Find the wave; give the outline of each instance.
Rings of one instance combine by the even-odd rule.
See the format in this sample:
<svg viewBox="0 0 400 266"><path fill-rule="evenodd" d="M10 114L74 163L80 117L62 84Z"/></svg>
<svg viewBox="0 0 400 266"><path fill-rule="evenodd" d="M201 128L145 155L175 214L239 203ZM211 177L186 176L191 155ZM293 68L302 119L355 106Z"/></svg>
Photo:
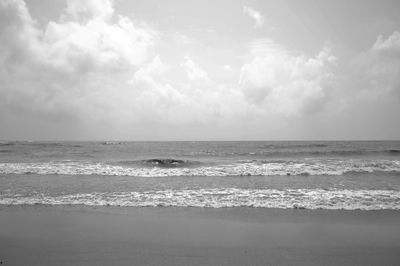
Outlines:
<svg viewBox="0 0 400 266"><path fill-rule="evenodd" d="M332 156L343 156L362 155L367 155L365 156L372 155L400 155L400 150L394 149L371 150L358 149L355 149L353 150L336 150L320 151L316 151L308 152L310 155L321 156L325 155ZM306 153L308 153L307 152L303 152Z"/></svg>
<svg viewBox="0 0 400 266"><path fill-rule="evenodd" d="M71 194L54 196L41 194L31 195L26 196L22 195L0 195L0 204L5 205L33 205L37 204L54 205L73 205L106 206L147 207L205 207L212 208L235 207L276 208L320 209L367 210L400 210L400 191L384 190L335 190L313 189L289 189L285 190L267 189L254 189L220 188L222 189L170 190L135 192L98 192L83 194Z"/></svg>
<svg viewBox="0 0 400 266"><path fill-rule="evenodd" d="M17 144L16 142L1 141L0 142L0 146L13 146Z"/></svg>
<svg viewBox="0 0 400 266"><path fill-rule="evenodd" d="M191 152L189 155L196 156L248 156L252 157L257 156L261 156L269 158L277 157L278 158L308 157L326 157L324 158L334 157L369 156L382 156L380 155L400 156L400 150L396 149L367 150L363 149L315 149L317 150L309 149L299 149L295 148L291 147L284 147L277 149L269 149L246 151L242 151L228 152L213 150L204 150ZM324 147L322 146L312 146L315 147Z"/></svg>
<svg viewBox="0 0 400 266"><path fill-rule="evenodd" d="M171 168L186 167L198 165L201 163L193 161L169 158L164 159L162 158L156 158L154 159L149 159L137 161L131 161L132 162L131 163L135 164L139 163L146 166L153 167ZM119 163L125 164L130 162L130 161L125 161L126 162L121 162Z"/></svg>
<svg viewBox="0 0 400 266"><path fill-rule="evenodd" d="M256 176L305 175L342 175L350 173L366 173L381 172L400 173L400 161L390 160L318 160L287 161L245 161L227 164L208 166L201 165L197 167L145 167L125 165L117 165L100 163L65 161L59 162L19 163L0 163L0 174L39 174L46 175L50 174L59 175L90 175L129 176L152 177L175 176ZM179 166L180 161L176 162Z"/></svg>
<svg viewBox="0 0 400 266"><path fill-rule="evenodd" d="M124 142L114 141L105 141L100 143L103 145L122 145L123 143Z"/></svg>
<svg viewBox="0 0 400 266"><path fill-rule="evenodd" d="M328 147L329 145L330 144L318 143L296 143L285 142L281 143L273 143L260 145L259 148L276 149L284 149L303 148L309 148L320 147L318 148L324 147Z"/></svg>
<svg viewBox="0 0 400 266"><path fill-rule="evenodd" d="M400 157L400 142L394 142L362 143L358 142L269 142L211 142L193 143L185 142L181 143L169 142L158 143L154 142L145 143L139 142L123 142L115 141L93 142L65 142L61 141L57 142L35 141L0 141L0 150L7 150L7 152L14 152L22 156L39 153L43 151L49 151L56 154L62 154L74 152L79 148L90 153L105 154L101 157L112 157L117 151L121 158L136 158L140 156L157 156L143 162L143 165L167 167L185 166L186 163L178 162L179 158L207 158L305 158L309 157L330 158L350 158L354 157L358 158L362 157L393 158ZM159 155L168 157L166 158L158 158ZM82 160L86 157L81 157Z"/></svg>
<svg viewBox="0 0 400 266"><path fill-rule="evenodd" d="M43 142L23 141L15 141L11 142L0 142L0 147L3 146L8 146L27 147L33 147L37 149L44 148L59 148L59 147L63 148L67 147L75 148L80 147L78 148L84 147L84 144L73 143L67 142Z"/></svg>

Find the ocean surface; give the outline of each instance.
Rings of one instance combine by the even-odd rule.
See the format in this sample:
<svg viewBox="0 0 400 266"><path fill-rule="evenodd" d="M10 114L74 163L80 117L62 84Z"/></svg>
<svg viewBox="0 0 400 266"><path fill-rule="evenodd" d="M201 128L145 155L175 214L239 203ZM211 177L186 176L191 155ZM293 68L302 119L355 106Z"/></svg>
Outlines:
<svg viewBox="0 0 400 266"><path fill-rule="evenodd" d="M62 205L114 206L205 207L214 208L243 206L263 208L347 209L376 210L384 209L400 210L400 141L350 141L312 142L308 141L210 142L14 142L2 141L0 145L0 205L31 205L35 204Z"/></svg>

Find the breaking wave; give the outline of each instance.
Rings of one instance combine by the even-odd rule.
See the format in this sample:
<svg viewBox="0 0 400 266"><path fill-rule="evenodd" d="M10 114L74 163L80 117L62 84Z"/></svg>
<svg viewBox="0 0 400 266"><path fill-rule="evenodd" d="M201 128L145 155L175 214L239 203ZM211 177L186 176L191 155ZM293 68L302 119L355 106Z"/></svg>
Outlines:
<svg viewBox="0 0 400 266"><path fill-rule="evenodd" d="M267 189L253 189L221 188L219 189L175 190L147 191L143 192L110 192L79 194L73 194L53 196L44 194L24 195L19 194L15 195L0 194L0 204L5 205L33 205L37 204L54 205L72 205L105 206L148 207L205 207L212 208L235 207L276 208L322 209L367 210L400 210L400 191L382 190L338 190L310 189L289 189L285 190Z"/></svg>
<svg viewBox="0 0 400 266"><path fill-rule="evenodd" d="M169 168L173 168L190 167L200 165L201 163L196 161L167 158L156 158L152 159L141 160L125 161L119 161L112 164L114 164L126 166L137 166L152 167Z"/></svg>
<svg viewBox="0 0 400 266"><path fill-rule="evenodd" d="M298 175L342 175L350 173L364 173L381 172L400 173L400 161L390 160L319 160L315 159L311 160L293 161L247 161L209 166L188 167L188 162L179 160L169 160L160 161L153 159L142 162L148 164L146 167L131 165L120 165L101 163L64 161L58 162L18 163L0 163L0 174L41 174L45 175L49 174L58 175L94 175L156 177L171 176L261 176ZM155 164L155 167L148 167L148 166Z"/></svg>

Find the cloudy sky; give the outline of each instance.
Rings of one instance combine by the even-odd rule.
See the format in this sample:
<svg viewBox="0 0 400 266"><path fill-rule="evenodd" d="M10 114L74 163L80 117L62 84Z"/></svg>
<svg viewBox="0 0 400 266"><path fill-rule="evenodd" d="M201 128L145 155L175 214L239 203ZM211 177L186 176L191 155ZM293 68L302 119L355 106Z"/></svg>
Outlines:
<svg viewBox="0 0 400 266"><path fill-rule="evenodd" d="M55 140L245 140L400 139L400 1L378 0L293 1L195 0L142 1L120 0L0 0L0 139Z"/></svg>

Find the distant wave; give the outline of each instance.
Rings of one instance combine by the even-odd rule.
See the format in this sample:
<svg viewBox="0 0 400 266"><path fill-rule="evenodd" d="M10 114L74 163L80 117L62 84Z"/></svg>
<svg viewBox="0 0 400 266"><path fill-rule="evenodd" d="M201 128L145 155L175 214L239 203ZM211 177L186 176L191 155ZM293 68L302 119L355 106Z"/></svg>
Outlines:
<svg viewBox="0 0 400 266"><path fill-rule="evenodd" d="M354 149L352 150L334 150L322 151L324 150L319 151L315 151L309 152L309 154L318 156L323 155L343 156L360 155L376 155L374 154L380 155L378 154L387 155L400 155L400 150L393 149L383 150L368 150L358 149ZM306 153L308 152L303 152Z"/></svg>
<svg viewBox="0 0 400 266"><path fill-rule="evenodd" d="M195 161L178 159L170 158L154 158L152 159L139 160L127 161L121 161L115 162L115 164L124 165L153 167L168 168L179 168L184 167L197 166L201 164L200 162Z"/></svg>
<svg viewBox="0 0 400 266"><path fill-rule="evenodd" d="M124 165L118 165L101 163L81 162L68 161L56 162L24 163L0 163L0 174L33 174L82 175L106 175L152 177L175 176L248 176L311 175L341 175L351 173L361 173L384 172L400 173L400 161L392 160L327 160L315 159L313 160L289 161L247 161L209 166L187 167L173 167L174 164L187 163L184 161L166 161L173 166L165 167L147 167ZM155 162L159 161L150 161L149 163Z"/></svg>
<svg viewBox="0 0 400 266"><path fill-rule="evenodd" d="M1 141L0 142L0 146L12 146L16 145L16 142Z"/></svg>
<svg viewBox="0 0 400 266"><path fill-rule="evenodd" d="M37 204L58 205L115 206L140 207L205 207L212 208L235 207L276 208L320 209L369 210L400 210L400 191L382 190L335 190L313 189L289 189L285 190L267 189L254 189L220 188L221 189L173 190L150 191L140 192L108 192L80 194L71 194L54 196L42 194L30 195L19 195L6 194L0 195L0 204L5 205L32 205Z"/></svg>
<svg viewBox="0 0 400 266"><path fill-rule="evenodd" d="M331 149L318 149L314 150L310 149L289 149L293 147L284 147L280 149L269 149L246 151L235 151L231 152L212 150L204 150L191 152L191 155L216 156L261 156L269 158L277 157L279 158L302 157L341 157L362 156L385 155L400 156L400 150L394 149L371 150L359 149Z"/></svg>
<svg viewBox="0 0 400 266"><path fill-rule="evenodd" d="M258 147L261 147L259 148L278 149L284 149L303 148L322 147L326 147L330 146L328 144L320 143L311 143L313 142L307 143L308 142L302 143L296 143L285 142L281 143L274 143L264 144Z"/></svg>
<svg viewBox="0 0 400 266"><path fill-rule="evenodd" d="M105 141L100 143L103 145L119 145L123 144L123 142L115 141Z"/></svg>
<svg viewBox="0 0 400 266"><path fill-rule="evenodd" d="M65 142L42 142L22 141L11 141L9 142L0 142L0 147L3 146L29 146L38 148L45 147L43 148L50 147L48 148L67 147L82 147L85 145L81 144Z"/></svg>
<svg viewBox="0 0 400 266"><path fill-rule="evenodd" d="M212 142L196 143L173 143L169 142L161 143L122 142L116 141L92 142L80 142L12 141L0 141L0 152L17 153L22 156L39 153L43 151L50 151L55 154L63 154L70 152L75 152L77 148L87 151L87 154L94 153L102 154L112 157L117 152L127 158L131 155L140 156L156 156L143 163L151 166L168 167L179 167L184 166L188 162L180 163L178 158L214 157L221 158L299 158L312 157L335 158L370 157L374 156L379 157L400 157L399 142L389 143L383 142L369 145L356 142L242 142L234 143L226 142L216 143ZM157 158L158 154L161 154L167 158Z"/></svg>

